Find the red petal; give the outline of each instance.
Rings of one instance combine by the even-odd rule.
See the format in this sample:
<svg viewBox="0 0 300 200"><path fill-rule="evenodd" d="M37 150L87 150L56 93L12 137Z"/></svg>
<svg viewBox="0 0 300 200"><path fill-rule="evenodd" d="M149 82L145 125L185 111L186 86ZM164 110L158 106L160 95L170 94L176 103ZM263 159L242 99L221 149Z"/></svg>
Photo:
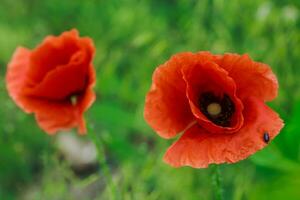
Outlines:
<svg viewBox="0 0 300 200"><path fill-rule="evenodd" d="M80 96L78 102L79 102L78 105L79 111L81 114L82 118L81 123L79 127L79 131L80 133L84 133L86 132L86 128L85 121L83 117L83 113L91 106L96 99L96 96L94 91L93 88L95 84L96 78L96 76L94 68L91 64L90 66L89 69L89 76L88 87L87 87L85 92L84 95Z"/></svg>
<svg viewBox="0 0 300 200"><path fill-rule="evenodd" d="M37 122L42 129L49 134L53 134L59 131L63 130L67 130L71 128L78 127L79 133L83 134L86 133L86 124L84 119L83 114L92 104L95 100L96 96L93 90L93 87L95 83L95 77L96 77L94 69L92 65L90 65L89 70L89 78L88 85L86 89L84 94L78 97L77 104L73 106L70 102L66 101L59 102L55 101L49 101L37 98L23 96L22 101L26 109L30 110L35 113L36 118Z"/></svg>
<svg viewBox="0 0 300 200"><path fill-rule="evenodd" d="M39 101L33 101L31 98L30 102L28 102L27 106L32 106L34 110L35 115L37 122L42 129L46 132L50 134L53 134L59 131L63 130L67 130L76 127L78 127L80 131L78 132L83 133L86 131L85 128L85 123L83 117L80 113L78 109L73 107L69 104L53 104L49 102L48 103L44 103Z"/></svg>
<svg viewBox="0 0 300 200"><path fill-rule="evenodd" d="M25 92L26 94L42 98L47 98L51 100L62 100L74 93L80 93L84 90L86 86L86 82L88 78L88 74L87 72L89 64L86 63L85 59L86 57L83 52L78 52L73 56L71 62L64 66L60 66L53 70L47 73L42 81L33 88L26 88Z"/></svg>
<svg viewBox="0 0 300 200"><path fill-rule="evenodd" d="M183 64L188 64L193 61L191 53L182 53L174 56L168 61L164 64L158 67L155 71L152 78L153 82L151 88L146 97L145 104L144 112L144 116L146 120L149 124L161 137L165 138L169 138L173 137L185 129L192 120L193 116L190 110L188 102L185 93L186 86L181 73L181 69L183 66Z"/></svg>
<svg viewBox="0 0 300 200"><path fill-rule="evenodd" d="M22 105L29 113L34 113L38 124L44 131L50 134L56 133L57 131L66 130L78 127L79 129L79 133L86 133L85 121L83 115L84 111L86 111L95 100L95 95L92 89L88 89L83 96L78 99L78 102L75 106L68 102L60 102L60 103L53 101L42 100L42 99L25 96L20 96L19 98Z"/></svg>
<svg viewBox="0 0 300 200"><path fill-rule="evenodd" d="M32 53L27 49L22 47L18 47L20 48L17 48L9 64L8 63L6 78L6 84L8 92L11 97L16 103L19 107L20 107L26 112L30 112L22 103L20 99L20 95L22 91L24 82L26 77L26 74L28 69L30 53Z"/></svg>
<svg viewBox="0 0 300 200"><path fill-rule="evenodd" d="M95 99L95 94L93 91L93 87L95 83L95 72L91 61L95 50L92 41L88 38L80 38L81 52L84 52L85 55L81 57L77 54L74 55L70 65L65 66L59 69L56 69L48 73L46 77L42 82L47 82L47 84L37 85L40 87L39 94L45 93L46 96L41 95L31 96L24 93L28 89L26 87L29 79L33 84L35 82L28 78L28 70L33 66L30 65L30 60L32 53L28 50L24 48L18 48L8 66L6 78L8 92L15 102L27 113L35 113L37 122L42 129L48 133L52 134L60 130L66 130L74 127L78 127L80 133L85 133L86 129L83 114L91 105ZM71 85L79 88L83 85L81 77L85 77L84 93L78 97L77 103L73 106L69 100L52 100L42 97L53 97L52 94L62 97L64 93L72 91ZM78 32L74 30L61 35L68 35L71 37L78 37ZM33 75L38 75L38 68ZM73 71L75 71L82 74L79 76ZM75 65L79 62L82 65ZM44 54L47 54L47 50L45 50ZM84 60L77 60L77 58L82 59ZM40 68L44 68L43 64ZM57 93L53 91L57 89Z"/></svg>
<svg viewBox="0 0 300 200"><path fill-rule="evenodd" d="M65 65L70 62L71 57L78 51L80 50L80 40L77 30L73 30L65 32L59 36L50 36L46 37L44 41L36 48L32 52L30 59L30 67L27 75L28 80L30 80L30 85L35 85L43 80L47 73L52 70L60 66Z"/></svg>
<svg viewBox="0 0 300 200"><path fill-rule="evenodd" d="M250 97L249 95L257 97L264 101L270 101L274 99L277 95L278 87L278 82L276 77L269 66L265 64L257 62L252 61L250 57L246 54L247 55L227 54L223 55L225 56L218 56L217 63L227 71L228 71L230 76L235 80L237 87L237 92L239 97L244 98Z"/></svg>
<svg viewBox="0 0 300 200"><path fill-rule="evenodd" d="M253 154L267 145L264 141L264 133L268 133L270 137L270 140L275 138L283 126L283 121L279 118L278 114L268 107L260 100L252 98L253 99L247 99L245 103L245 112L244 110L245 121L244 125L239 132L232 134L223 134L225 135L209 133L198 125L195 125L186 131L181 138L170 147L167 151L164 158L164 161L175 167L188 166L199 168L206 168L209 164L232 163L242 160Z"/></svg>
<svg viewBox="0 0 300 200"><path fill-rule="evenodd" d="M95 50L92 41L87 38L79 38L77 31L64 32L61 36L51 38L46 40L45 44L36 49L31 58L35 58L40 62L35 62L35 65L31 65L30 68L29 77L26 84L27 86L25 92L27 95L31 95L52 100L62 100L75 93L81 93L87 85L88 74L88 69L91 63L93 55ZM52 66L53 62L60 61L66 59L67 64L56 65L58 66ZM43 57L43 53L52 51L54 45L58 55L47 54ZM72 52L69 48L76 46L76 50L73 55L68 55ZM54 60L49 66L47 59ZM35 81L37 77L42 78L39 82ZM55 63L59 64L59 62Z"/></svg>
<svg viewBox="0 0 300 200"><path fill-rule="evenodd" d="M243 117L242 113L243 107L242 103L236 95L236 85L233 79L229 77L227 72L216 64L206 60L202 60L204 61L198 63L198 65L184 67L182 71L184 79L187 85L187 95L191 109L194 115L198 120L199 123L210 132L216 133L233 132L238 130L243 124ZM214 123L205 116L199 108L199 98L201 94L206 92L214 93L217 96L222 96L225 94L229 95L235 106L235 113L232 117L231 123L230 127L225 127L219 126Z"/></svg>

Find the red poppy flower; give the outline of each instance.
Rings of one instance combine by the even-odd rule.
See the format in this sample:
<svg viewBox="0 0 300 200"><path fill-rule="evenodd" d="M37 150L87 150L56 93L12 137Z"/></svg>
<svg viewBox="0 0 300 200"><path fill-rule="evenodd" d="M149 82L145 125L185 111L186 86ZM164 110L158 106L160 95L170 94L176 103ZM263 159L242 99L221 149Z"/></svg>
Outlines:
<svg viewBox="0 0 300 200"><path fill-rule="evenodd" d="M92 63L92 61L95 50L92 40L88 37L80 38L76 29L62 33L60 36L49 36L38 46L33 51L23 47L17 48L8 66L6 77L7 87L9 94L18 106L27 113L34 113L38 125L45 131L50 134L63 130L78 127L80 133L85 133L86 129L83 114L91 105L95 99L95 95L92 88L95 82L95 72Z"/></svg>
<svg viewBox="0 0 300 200"><path fill-rule="evenodd" d="M149 125L163 138L172 138L181 132L185 133L168 149L164 157L164 161L175 167L190 166L197 168L205 168L210 164L233 163L246 158L267 145L279 132L283 126L283 122L275 111L271 110L264 102L274 99L277 95L278 85L276 77L268 65L252 61L248 55L227 54L223 55L213 55L207 51L197 53L183 53L177 54L156 69L153 75L153 82L150 90L146 97L144 116Z"/></svg>

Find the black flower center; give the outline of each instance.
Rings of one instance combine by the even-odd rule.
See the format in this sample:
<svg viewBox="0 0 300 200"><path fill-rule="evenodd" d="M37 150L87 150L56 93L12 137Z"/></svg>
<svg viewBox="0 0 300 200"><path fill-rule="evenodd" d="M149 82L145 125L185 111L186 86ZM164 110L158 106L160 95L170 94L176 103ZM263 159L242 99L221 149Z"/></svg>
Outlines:
<svg viewBox="0 0 300 200"><path fill-rule="evenodd" d="M219 97L210 92L204 92L206 93L202 93L199 99L199 106L202 113L210 120L217 125L225 127L229 127L231 124L231 118L234 113L235 109L235 108L234 104L230 98L227 94L224 94L223 97Z"/></svg>

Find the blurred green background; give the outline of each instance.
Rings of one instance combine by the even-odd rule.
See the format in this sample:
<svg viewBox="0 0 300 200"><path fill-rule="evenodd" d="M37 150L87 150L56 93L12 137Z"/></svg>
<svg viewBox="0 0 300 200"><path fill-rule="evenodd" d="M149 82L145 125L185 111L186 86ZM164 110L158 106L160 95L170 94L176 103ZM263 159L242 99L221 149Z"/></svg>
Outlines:
<svg viewBox="0 0 300 200"><path fill-rule="evenodd" d="M178 169L174 169L163 163L162 158L165 150L174 140L168 141L158 137L148 126L143 119L144 96L150 86L152 73L156 66L166 61L172 54L183 51L191 51L208 50L214 53L235 52L240 53L249 53L252 58L269 64L278 76L280 86L279 97L269 105L280 113L286 125L280 135L266 148L244 161L230 165L221 165L222 179L225 199L253 199L292 200L300 199L300 68L300 0L276 0L272 1L258 0L190 0L10 0L1 0L0 9L0 194L0 200L20 199L29 200L100 199L113 199L107 184L107 177L102 175L103 166L99 166L94 169L76 170L68 160L64 158L58 144L59 136L50 137L38 128L32 115L26 115L8 98L4 80L7 65L17 45L33 48L48 34L57 34L76 27L82 35L93 37L97 50L94 63L97 71L97 101L88 112L89 123L94 125L97 135L103 142L108 163L120 199L129 200L189 200L214 199L214 188L212 184L212 169L194 169L186 167ZM66 134L76 136L75 132ZM88 135L82 139L88 141Z"/></svg>

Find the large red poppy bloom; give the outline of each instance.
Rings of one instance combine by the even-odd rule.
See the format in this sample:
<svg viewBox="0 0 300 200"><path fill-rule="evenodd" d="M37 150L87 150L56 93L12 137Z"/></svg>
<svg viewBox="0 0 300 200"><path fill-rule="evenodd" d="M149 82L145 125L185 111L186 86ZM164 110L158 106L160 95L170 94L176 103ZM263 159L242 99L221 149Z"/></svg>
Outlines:
<svg viewBox="0 0 300 200"><path fill-rule="evenodd" d="M283 122L275 111L271 110L264 102L274 99L277 95L278 85L276 77L268 65L252 61L248 55L227 54L223 55L213 55L208 52L180 53L175 55L169 60L155 70L151 88L146 97L144 116L149 125L163 138L172 138L181 132L185 133L168 149L164 157L165 161L174 167L187 166L198 168L204 168L210 164L233 163L246 158L267 145L279 132L283 126Z"/></svg>
<svg viewBox="0 0 300 200"><path fill-rule="evenodd" d="M92 39L86 37L80 38L76 29L62 33L59 37L51 36L46 37L44 41L33 50L22 47L17 48L7 68L6 81L7 87L9 94L18 106L27 113L34 113L38 124L43 130L50 134L54 133L58 131L78 127L80 133L85 133L86 129L83 114L93 102L96 98L92 88L95 82L95 73L92 62L93 57L95 50Z"/></svg>

